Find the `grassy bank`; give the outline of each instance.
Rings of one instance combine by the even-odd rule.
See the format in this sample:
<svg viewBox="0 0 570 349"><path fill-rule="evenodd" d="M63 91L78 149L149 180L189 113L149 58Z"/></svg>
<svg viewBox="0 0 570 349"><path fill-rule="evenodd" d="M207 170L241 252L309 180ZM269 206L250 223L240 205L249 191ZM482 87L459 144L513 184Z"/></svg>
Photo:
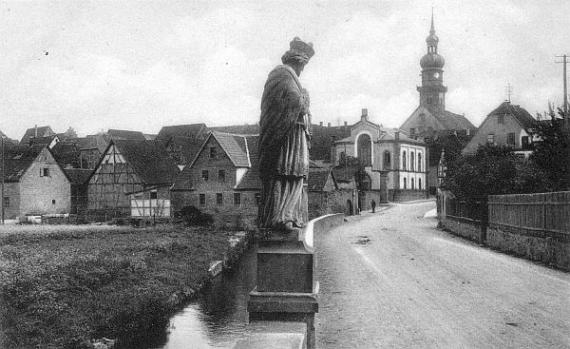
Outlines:
<svg viewBox="0 0 570 349"><path fill-rule="evenodd" d="M212 260L221 259L228 246L228 233L199 228L194 229L170 227L139 229L124 227L92 226L79 227L31 227L0 228L0 348L89 348L89 341L94 338L118 338L124 342L129 338L141 338L141 333L151 337L163 333L169 317L184 301L189 299L206 279L208 266Z"/></svg>

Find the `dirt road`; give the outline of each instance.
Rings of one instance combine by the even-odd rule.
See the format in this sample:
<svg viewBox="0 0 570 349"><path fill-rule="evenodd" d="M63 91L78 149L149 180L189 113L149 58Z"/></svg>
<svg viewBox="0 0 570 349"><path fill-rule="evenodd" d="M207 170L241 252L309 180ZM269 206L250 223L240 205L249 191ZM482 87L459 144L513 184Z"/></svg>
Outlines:
<svg viewBox="0 0 570 349"><path fill-rule="evenodd" d="M341 227L317 237L317 276L321 286L320 311L317 317L317 341L320 348L570 348L570 274L555 270L521 259L487 249L435 229L436 221L432 218L423 218L424 213L436 207L434 202L410 204L401 204L380 213L346 223Z"/></svg>

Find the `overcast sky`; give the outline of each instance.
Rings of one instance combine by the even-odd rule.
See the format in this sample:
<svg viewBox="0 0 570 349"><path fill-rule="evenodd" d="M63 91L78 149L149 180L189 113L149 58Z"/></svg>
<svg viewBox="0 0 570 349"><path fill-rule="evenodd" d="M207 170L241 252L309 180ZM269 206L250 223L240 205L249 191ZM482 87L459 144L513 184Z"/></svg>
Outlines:
<svg viewBox="0 0 570 349"><path fill-rule="evenodd" d="M447 110L467 116L477 127L487 114L506 98L505 89L507 82L513 86L512 101L533 113L546 110L548 101L562 104L562 65L554 63L556 54L570 53L570 1L476 1L262 1L183 1L146 2L135 1L109 2L63 1L0 2L0 129L12 138L20 139L27 127L49 125L58 133L72 126L81 136L112 128L131 129L156 134L163 125L204 122L210 126L257 122L263 85L269 71L278 64L294 35L313 43L316 52L300 79L311 94L313 121L336 124L358 122L361 108L368 108L372 121L391 127L398 127L418 105L419 60L426 51L425 39L429 31L431 9L434 5L436 34L440 37L439 52L446 59L444 81L448 87Z"/></svg>

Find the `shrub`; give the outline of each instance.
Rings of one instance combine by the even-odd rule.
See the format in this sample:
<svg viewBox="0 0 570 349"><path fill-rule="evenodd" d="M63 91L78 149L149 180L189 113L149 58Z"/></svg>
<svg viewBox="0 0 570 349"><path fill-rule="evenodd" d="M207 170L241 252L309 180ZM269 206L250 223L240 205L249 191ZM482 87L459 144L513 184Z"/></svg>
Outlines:
<svg viewBox="0 0 570 349"><path fill-rule="evenodd" d="M212 225L214 221L212 215L203 213L197 208L193 206L186 206L181 209L177 214L178 218L182 218L186 225L190 226L193 225L208 226Z"/></svg>

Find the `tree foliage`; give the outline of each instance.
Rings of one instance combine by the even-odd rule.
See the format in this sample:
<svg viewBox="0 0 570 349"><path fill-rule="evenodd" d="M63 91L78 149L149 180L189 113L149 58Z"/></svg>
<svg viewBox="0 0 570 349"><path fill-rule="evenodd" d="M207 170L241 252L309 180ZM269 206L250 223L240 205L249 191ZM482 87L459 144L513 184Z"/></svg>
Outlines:
<svg viewBox="0 0 570 349"><path fill-rule="evenodd" d="M569 168L570 158L570 138L568 132L564 128L564 112L559 108L557 116L551 107L548 115L543 116L539 114L539 118L544 117L537 125L536 134L539 140L535 145L535 149L530 159L535 166L544 172L549 183L549 190L553 191L570 190Z"/></svg>
<svg viewBox="0 0 570 349"><path fill-rule="evenodd" d="M453 163L448 163L447 175L443 184L444 188L450 190L457 196L464 199L477 199L489 195L541 192L547 190L548 184L544 179L544 173L530 162L517 157L510 148L490 145L481 145L475 155L467 156L458 156Z"/></svg>

